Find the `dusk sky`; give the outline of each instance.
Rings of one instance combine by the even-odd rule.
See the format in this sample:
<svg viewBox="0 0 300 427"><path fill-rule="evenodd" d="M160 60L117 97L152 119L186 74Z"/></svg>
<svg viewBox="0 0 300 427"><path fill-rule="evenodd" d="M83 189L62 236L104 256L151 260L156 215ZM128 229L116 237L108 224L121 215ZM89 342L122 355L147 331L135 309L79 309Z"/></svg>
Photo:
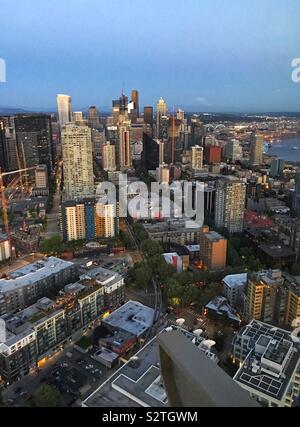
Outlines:
<svg viewBox="0 0 300 427"><path fill-rule="evenodd" d="M1 21L0 28L0 55L7 63L7 83L0 83L0 106L22 106L38 108L56 108L56 93L65 93L71 95L73 108L83 108L90 105L111 106L111 100L119 97L123 82L127 95L133 87L139 90L142 105L154 105L161 95L170 106L190 106L200 111L300 111L300 84L293 83L291 78L293 58L300 57L300 0L106 0L0 0Z"/></svg>

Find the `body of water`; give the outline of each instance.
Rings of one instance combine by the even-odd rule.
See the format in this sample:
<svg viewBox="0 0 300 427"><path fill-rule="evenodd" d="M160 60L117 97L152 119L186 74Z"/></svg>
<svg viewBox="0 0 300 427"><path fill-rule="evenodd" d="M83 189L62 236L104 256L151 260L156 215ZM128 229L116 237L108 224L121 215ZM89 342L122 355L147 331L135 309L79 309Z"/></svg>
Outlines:
<svg viewBox="0 0 300 427"><path fill-rule="evenodd" d="M295 162L300 162L300 138L294 138L290 139L286 139L274 142L272 145L272 147L267 150L266 154L272 156L277 156L277 157L286 161Z"/></svg>

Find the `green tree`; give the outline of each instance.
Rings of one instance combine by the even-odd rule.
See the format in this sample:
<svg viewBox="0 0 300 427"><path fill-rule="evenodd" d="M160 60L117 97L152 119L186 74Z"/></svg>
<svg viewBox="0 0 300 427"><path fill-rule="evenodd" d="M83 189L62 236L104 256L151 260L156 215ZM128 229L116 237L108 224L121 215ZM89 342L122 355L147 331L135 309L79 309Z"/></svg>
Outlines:
<svg viewBox="0 0 300 427"><path fill-rule="evenodd" d="M199 302L202 307L204 307L213 299L217 296L221 294L222 292L221 286L218 284L211 284L206 287L206 288L201 291L200 290L199 298Z"/></svg>
<svg viewBox="0 0 300 427"><path fill-rule="evenodd" d="M39 407L56 407L60 406L60 394L58 390L54 387L51 386L47 384L42 384L36 391L33 396L33 400L34 406Z"/></svg>
<svg viewBox="0 0 300 427"><path fill-rule="evenodd" d="M61 253L63 248L62 247L62 239L60 235L56 235L52 237L43 241L41 244L40 248L42 252L48 255L57 254Z"/></svg>
<svg viewBox="0 0 300 427"><path fill-rule="evenodd" d="M166 280L165 285L165 293L172 307L176 308L182 304L182 288L180 284L175 279L171 278Z"/></svg>
<svg viewBox="0 0 300 427"><path fill-rule="evenodd" d="M163 249L161 245L157 242L149 239L143 242L141 246L141 249L146 256L149 257L149 258L154 256L157 255L163 254Z"/></svg>

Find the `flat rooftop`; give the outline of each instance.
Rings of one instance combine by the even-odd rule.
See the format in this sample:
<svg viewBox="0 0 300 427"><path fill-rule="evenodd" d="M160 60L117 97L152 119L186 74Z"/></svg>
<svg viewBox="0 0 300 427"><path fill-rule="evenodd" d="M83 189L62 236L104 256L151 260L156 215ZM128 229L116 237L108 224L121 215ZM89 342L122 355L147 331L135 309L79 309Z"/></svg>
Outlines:
<svg viewBox="0 0 300 427"><path fill-rule="evenodd" d="M104 286L111 286L115 283L120 282L118 281L122 280L122 276L114 271L101 267L97 267L90 270L81 276L80 279L93 279L97 281Z"/></svg>
<svg viewBox="0 0 300 427"><path fill-rule="evenodd" d="M296 255L294 251L286 246L280 245L265 244L260 246L259 247L260 250L265 253L269 256L276 259L277 258L288 257L292 257Z"/></svg>
<svg viewBox="0 0 300 427"><path fill-rule="evenodd" d="M234 378L237 382L266 395L275 400L281 401L287 390L292 376L299 365L300 355L300 340L289 332L258 321L253 321L241 331L239 335L250 336L249 353L246 359ZM273 367L277 366L277 370Z"/></svg>
<svg viewBox="0 0 300 427"><path fill-rule="evenodd" d="M205 342L205 338L196 335L176 326L172 326L162 331L144 346L141 350L116 372L83 402L83 406L94 407L168 407L167 397L161 377L160 366L159 346L157 338L162 334L177 330L186 336L195 346L215 363L218 361L214 354L205 347L201 343Z"/></svg>
<svg viewBox="0 0 300 427"><path fill-rule="evenodd" d="M115 311L107 318L103 322L112 328L122 330L128 332L136 337L140 337L152 326L155 312L152 308L146 306L138 302L130 301Z"/></svg>
<svg viewBox="0 0 300 427"><path fill-rule="evenodd" d="M67 261L54 257L44 258L44 259L28 265L17 270L9 274L7 278L0 279L0 293L8 292L26 286L31 285L37 282L55 274L74 265L72 262Z"/></svg>
<svg viewBox="0 0 300 427"><path fill-rule="evenodd" d="M247 277L248 277L247 273L243 273L241 274L229 275L224 278L223 281L228 287L233 288L231 287L241 286L245 286L247 282Z"/></svg>

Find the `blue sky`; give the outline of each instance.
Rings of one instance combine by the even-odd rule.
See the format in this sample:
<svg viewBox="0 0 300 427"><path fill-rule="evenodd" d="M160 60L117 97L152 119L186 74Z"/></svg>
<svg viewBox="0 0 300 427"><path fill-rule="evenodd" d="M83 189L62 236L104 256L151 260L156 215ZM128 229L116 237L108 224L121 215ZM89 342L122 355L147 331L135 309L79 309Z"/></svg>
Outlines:
<svg viewBox="0 0 300 427"><path fill-rule="evenodd" d="M7 66L7 83L0 83L0 106L54 107L57 92L71 94L74 107L83 107L94 104L98 106L111 105L111 99L118 97L124 81L125 93L136 87L140 92L141 104L154 104L161 95L165 98L169 106L192 106L204 111L300 111L300 86L291 81L291 60L300 56L300 0L92 0L0 0L1 19L0 30L0 57L5 59Z"/></svg>

